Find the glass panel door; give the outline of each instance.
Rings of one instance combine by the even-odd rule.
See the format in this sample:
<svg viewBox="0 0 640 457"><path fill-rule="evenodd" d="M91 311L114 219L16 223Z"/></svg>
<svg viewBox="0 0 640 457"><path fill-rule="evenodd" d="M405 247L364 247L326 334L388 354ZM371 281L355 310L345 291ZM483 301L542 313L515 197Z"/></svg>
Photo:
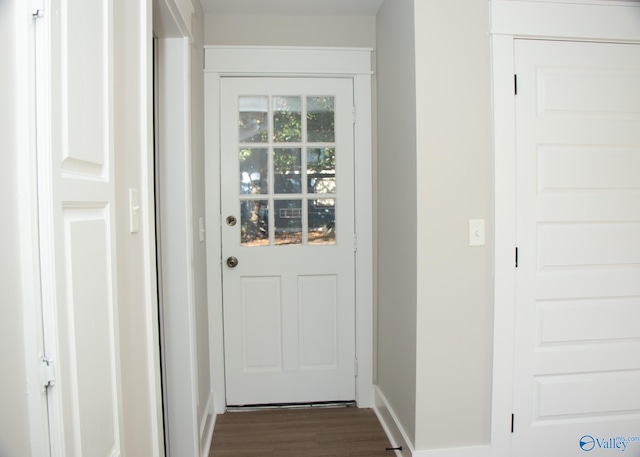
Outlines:
<svg viewBox="0 0 640 457"><path fill-rule="evenodd" d="M234 405L351 400L355 398L354 361L355 357L354 192L353 81L345 78L225 78L221 82L220 101L221 193L225 369L227 404Z"/></svg>
<svg viewBox="0 0 640 457"><path fill-rule="evenodd" d="M337 190L336 163L339 152L336 144L335 123L335 95L310 96L301 95L273 95L239 96L238 103L239 199L241 219L241 245L247 247L304 245L332 245L337 243L336 217Z"/></svg>

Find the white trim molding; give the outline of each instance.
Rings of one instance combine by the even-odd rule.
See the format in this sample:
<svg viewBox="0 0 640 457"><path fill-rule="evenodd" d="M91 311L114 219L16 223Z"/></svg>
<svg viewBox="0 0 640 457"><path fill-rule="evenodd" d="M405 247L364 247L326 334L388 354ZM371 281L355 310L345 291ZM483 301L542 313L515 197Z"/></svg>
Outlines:
<svg viewBox="0 0 640 457"><path fill-rule="evenodd" d="M164 345L165 371L165 403L169 449L170 454L197 455L200 441L198 418L198 382L197 363L195 277L193 262L193 238L191 140L190 43L188 37L158 39L159 105L159 124L163 126L159 131L158 161L160 172L158 177L160 198L159 212L161 265L162 313L162 340Z"/></svg>
<svg viewBox="0 0 640 457"><path fill-rule="evenodd" d="M356 209L355 219L358 242L356 257L356 355L358 361L358 375L356 379L356 401L360 407L372 407L374 399L373 390L373 202L371 85L372 73L371 61L372 49L364 48L249 47L243 46L205 46L205 116L207 128L205 135L206 219L210 241L207 245L208 284L212 365L212 378L214 385L215 411L220 414L225 411L224 349L223 344L220 226L220 200L219 99L220 77L225 76L310 76L325 77L338 76L352 78L354 83L354 97L357 108L354 128L356 167L355 183Z"/></svg>
<svg viewBox="0 0 640 457"><path fill-rule="evenodd" d="M507 457L511 455L511 418L513 401L514 335L515 296L516 288L514 261L516 242L515 109L514 86L515 60L514 51L516 39L531 39L640 43L640 3L634 2L607 0L492 0L492 23L491 36L492 58L492 92L494 112L493 122L495 198L495 239L493 379L491 445L488 453L450 455L490 455L494 457Z"/></svg>
<svg viewBox="0 0 640 457"><path fill-rule="evenodd" d="M393 448L402 447L402 450L396 450L395 453L397 457L411 457L414 453L413 444L398 419L397 416L383 393L378 386L374 386L374 411Z"/></svg>
<svg viewBox="0 0 640 457"><path fill-rule="evenodd" d="M200 428L199 432L200 442L200 457L207 457L209 454L212 441L214 426L215 428L216 415L214 411L214 401L213 392L210 392L205 409L202 414L200 420Z"/></svg>
<svg viewBox="0 0 640 457"><path fill-rule="evenodd" d="M38 198L38 168L37 145L45 140L37 128L37 116L43 116L43 110L36 109L36 84L41 94L48 77L45 70L47 22L26 20L32 12L27 2L15 2L15 88L16 110L15 114L16 162L16 176L18 203L18 224L21 235L19 240L20 264L15 267L20 270L22 299L24 349L26 382L25 389L27 404L29 443L33 455L51 455L47 394L42 390L41 358L46 355L43 334L43 318L40 260ZM44 124L44 118L39 120Z"/></svg>
<svg viewBox="0 0 640 457"><path fill-rule="evenodd" d="M371 62L372 49L354 48L282 47L213 46L205 46L205 72L240 75L263 74L268 74L280 76L303 75L327 76L336 75L372 75Z"/></svg>
<svg viewBox="0 0 640 457"><path fill-rule="evenodd" d="M607 0L585 0L573 3L554 1L546 2L528 0L491 0L492 34L551 39L558 39L636 42L640 39L640 4L636 2L615 2Z"/></svg>

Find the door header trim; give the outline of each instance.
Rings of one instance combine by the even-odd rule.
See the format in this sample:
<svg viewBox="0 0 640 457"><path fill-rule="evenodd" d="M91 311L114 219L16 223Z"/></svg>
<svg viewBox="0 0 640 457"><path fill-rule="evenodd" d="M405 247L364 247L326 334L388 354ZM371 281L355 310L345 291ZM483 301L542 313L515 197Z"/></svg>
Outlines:
<svg viewBox="0 0 640 457"><path fill-rule="evenodd" d="M636 3L595 0L572 3L556 1L544 2L537 0L532 1L492 0L491 5L492 35L499 35L566 40L636 42L640 41L640 29L637 24L640 17L640 6Z"/></svg>
<svg viewBox="0 0 640 457"><path fill-rule="evenodd" d="M260 47L230 46L205 46L204 53L204 71L221 74L244 75L254 75L258 74L269 75L336 75L372 75L371 58L373 49L367 48L322 48Z"/></svg>

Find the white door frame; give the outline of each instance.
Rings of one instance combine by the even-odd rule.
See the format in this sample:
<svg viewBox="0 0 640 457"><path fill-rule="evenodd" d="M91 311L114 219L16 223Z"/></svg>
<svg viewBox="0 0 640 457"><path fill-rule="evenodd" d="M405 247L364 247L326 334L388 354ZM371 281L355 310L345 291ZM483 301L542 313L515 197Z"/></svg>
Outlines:
<svg viewBox="0 0 640 457"><path fill-rule="evenodd" d="M18 207L20 232L19 249L21 261L18 266L22 282L20 286L23 298L22 307L26 383L25 392L27 398L29 443L33 455L50 455L51 450L46 392L43 387L40 361L44 355L43 314L41 290L41 280L39 234L40 226L38 211L38 200L37 143L42 132L37 129L37 117L39 113L36 107L36 95L34 88L41 92L47 75L37 74L36 67L46 67L46 48L44 24L39 20L27 20L33 14L32 5L28 2L15 2L15 38L19 46L15 55L16 85L14 89L17 95L16 128L17 149L15 153L17 165L16 175L17 191L20 201Z"/></svg>
<svg viewBox="0 0 640 457"><path fill-rule="evenodd" d="M210 332L215 408L216 413L222 413L226 410L222 309L222 294L220 190L219 96L220 78L224 76L291 76L348 77L353 79L355 104L357 108L354 127L355 143L355 185L357 249L355 279L356 289L356 355L358 362L358 375L356 379L356 401L360 407L373 407L373 221L372 152L372 117L371 102L372 90L371 49L355 48L309 48L205 46L205 166L206 188L206 224L208 228L207 259L208 298L210 314Z"/></svg>
<svg viewBox="0 0 640 457"><path fill-rule="evenodd" d="M191 0L153 0L154 14L154 33L157 39L157 92L158 112L156 164L156 177L159 242L160 305L164 418L165 424L165 449L167 457L208 455L214 423L213 402L211 395L207 398L206 407L200 412L196 318L196 273L194 263L194 234L192 157L194 153L192 149L192 55L194 40L191 17L195 8Z"/></svg>
<svg viewBox="0 0 640 457"><path fill-rule="evenodd" d="M511 416L512 412L515 297L516 285L515 272L516 222L515 130L514 89L514 45L516 39L534 39L640 43L640 5L624 1L590 0L576 0L572 2L544 3L537 1L492 0L492 27L491 36L493 81L495 180L495 272L493 377L491 453L494 457L509 457L511 450Z"/></svg>

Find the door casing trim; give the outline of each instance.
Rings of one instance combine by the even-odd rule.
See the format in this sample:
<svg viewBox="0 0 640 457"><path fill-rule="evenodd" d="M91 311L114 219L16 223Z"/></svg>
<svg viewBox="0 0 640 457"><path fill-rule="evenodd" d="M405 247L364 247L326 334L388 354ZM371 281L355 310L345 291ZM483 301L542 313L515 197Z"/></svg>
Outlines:
<svg viewBox="0 0 640 457"><path fill-rule="evenodd" d="M219 178L220 172L219 124L220 120L219 100L220 78L226 76L257 76L288 77L303 76L352 78L354 83L354 102L356 107L354 128L355 162L355 223L357 238L357 249L355 262L356 318L356 353L358 372L356 379L356 401L359 407L372 407L374 402L373 377L373 187L372 132L372 91L371 48L330 48L205 46L204 54L205 68L205 174L207 242L207 273L212 385L215 413L223 413L226 407L223 334L220 194Z"/></svg>

